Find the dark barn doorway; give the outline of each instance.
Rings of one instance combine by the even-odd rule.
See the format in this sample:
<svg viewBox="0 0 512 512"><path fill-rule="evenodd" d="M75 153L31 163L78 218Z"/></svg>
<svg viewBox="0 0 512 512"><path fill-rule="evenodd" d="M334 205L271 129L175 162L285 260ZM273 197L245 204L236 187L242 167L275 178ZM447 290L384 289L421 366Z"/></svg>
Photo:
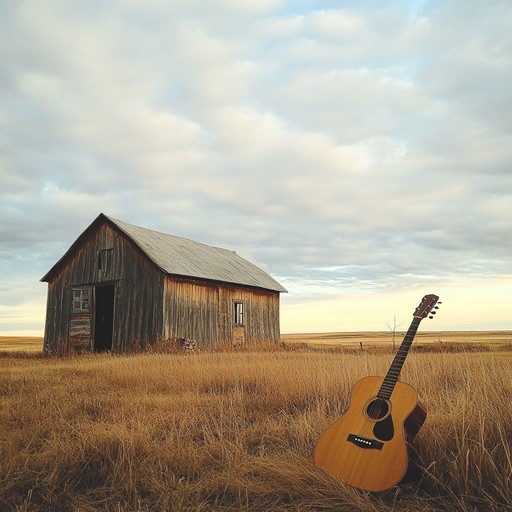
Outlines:
<svg viewBox="0 0 512 512"><path fill-rule="evenodd" d="M113 321L114 305L114 285L95 286L95 318L94 341L94 351L99 352L112 350Z"/></svg>

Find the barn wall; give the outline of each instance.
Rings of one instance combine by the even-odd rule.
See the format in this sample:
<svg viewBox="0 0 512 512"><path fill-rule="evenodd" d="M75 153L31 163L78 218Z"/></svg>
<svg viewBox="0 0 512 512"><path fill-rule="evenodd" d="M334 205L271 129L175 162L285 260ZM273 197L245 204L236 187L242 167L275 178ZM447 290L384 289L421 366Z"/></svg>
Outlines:
<svg viewBox="0 0 512 512"><path fill-rule="evenodd" d="M65 352L71 348L86 347L91 348L94 335L95 312L94 291L96 285L107 284L114 284L114 308L112 350L123 351L135 342L145 345L159 337L162 327L163 274L141 254L133 248L133 244L108 225L102 225L87 238L76 252L67 259L66 264L57 275L53 277L48 287L47 312L45 330L45 350ZM76 313L72 311L72 290L75 286L89 288L89 324L84 312Z"/></svg>
<svg viewBox="0 0 512 512"><path fill-rule="evenodd" d="M48 352L68 351L70 347L68 341L68 327L70 315L70 308L62 309L61 305L64 301L65 289L60 280L49 282L48 287L44 341L44 350Z"/></svg>
<svg viewBox="0 0 512 512"><path fill-rule="evenodd" d="M222 313L219 318L219 333L221 338L233 342L278 342L280 338L279 311L279 293L275 292L232 286L227 286L219 288L219 297ZM234 310L233 301L243 302L245 320L243 328L235 325L233 316Z"/></svg>
<svg viewBox="0 0 512 512"><path fill-rule="evenodd" d="M164 316L163 337L171 339L180 337L194 339L200 343L237 342L256 342L279 341L279 293L270 292L218 283L201 283L167 276L164 288ZM233 301L240 301L244 303L245 313L245 325L242 327L233 325Z"/></svg>
<svg viewBox="0 0 512 512"><path fill-rule="evenodd" d="M165 281L164 294L163 336L165 339L186 338L193 339L199 342L207 341L215 343L218 339L218 330L217 319L219 311L218 304L218 287L214 285L208 285L175 278L167 277Z"/></svg>

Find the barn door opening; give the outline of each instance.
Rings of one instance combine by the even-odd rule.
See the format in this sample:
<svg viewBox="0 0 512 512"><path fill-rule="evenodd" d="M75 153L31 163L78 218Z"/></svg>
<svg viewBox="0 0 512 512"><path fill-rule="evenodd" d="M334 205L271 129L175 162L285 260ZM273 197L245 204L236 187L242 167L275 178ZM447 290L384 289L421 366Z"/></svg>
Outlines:
<svg viewBox="0 0 512 512"><path fill-rule="evenodd" d="M94 341L94 351L98 352L112 350L113 323L114 303L114 285L95 286L95 318Z"/></svg>

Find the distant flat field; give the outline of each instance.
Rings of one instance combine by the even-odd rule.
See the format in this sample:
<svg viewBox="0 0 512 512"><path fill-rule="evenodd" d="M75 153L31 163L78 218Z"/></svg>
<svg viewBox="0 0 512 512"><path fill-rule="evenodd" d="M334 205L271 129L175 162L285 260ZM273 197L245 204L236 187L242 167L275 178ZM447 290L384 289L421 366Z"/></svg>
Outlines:
<svg viewBox="0 0 512 512"><path fill-rule="evenodd" d="M282 334L281 339L286 344L304 344L312 346L322 346L329 347L342 346L353 347L358 346L362 343L364 347L388 345L392 345L392 332L383 332L370 331L366 332L340 332ZM413 343L417 345L434 343L451 345L457 343L471 344L476 343L499 345L512 345L512 331L438 331L434 332L418 332ZM35 352L42 351L43 343L43 337L24 337L0 336L0 351L20 351ZM405 332L396 332L395 337L395 344L399 345L404 336Z"/></svg>
<svg viewBox="0 0 512 512"><path fill-rule="evenodd" d="M313 333L283 334L280 336L284 343L301 343L309 345L336 346L357 346L363 343L363 346L380 345L385 344L392 344L393 333L389 332L380 332L371 331L367 332L347 332ZM512 331L438 331L434 332L418 332L415 337L415 344L440 343L445 343L449 344L458 343L477 343L508 344L512 342ZM395 332L395 343L400 344L406 332Z"/></svg>
<svg viewBox="0 0 512 512"><path fill-rule="evenodd" d="M0 336L0 351L26 351L31 352L42 351L43 345L43 337L22 337Z"/></svg>

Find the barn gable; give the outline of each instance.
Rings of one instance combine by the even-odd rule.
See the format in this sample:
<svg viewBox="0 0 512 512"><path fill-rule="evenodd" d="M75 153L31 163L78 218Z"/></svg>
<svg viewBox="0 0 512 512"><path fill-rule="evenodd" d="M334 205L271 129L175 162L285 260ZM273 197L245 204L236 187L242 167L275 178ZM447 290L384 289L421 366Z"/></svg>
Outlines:
<svg viewBox="0 0 512 512"><path fill-rule="evenodd" d="M244 341L279 340L279 294L286 291L280 284L260 268L228 250L209 246L198 242L136 226L100 214L41 280L49 283L45 332L45 350L65 352L72 348L124 351L135 343L145 345L160 339L179 337L198 337L208 343Z"/></svg>

